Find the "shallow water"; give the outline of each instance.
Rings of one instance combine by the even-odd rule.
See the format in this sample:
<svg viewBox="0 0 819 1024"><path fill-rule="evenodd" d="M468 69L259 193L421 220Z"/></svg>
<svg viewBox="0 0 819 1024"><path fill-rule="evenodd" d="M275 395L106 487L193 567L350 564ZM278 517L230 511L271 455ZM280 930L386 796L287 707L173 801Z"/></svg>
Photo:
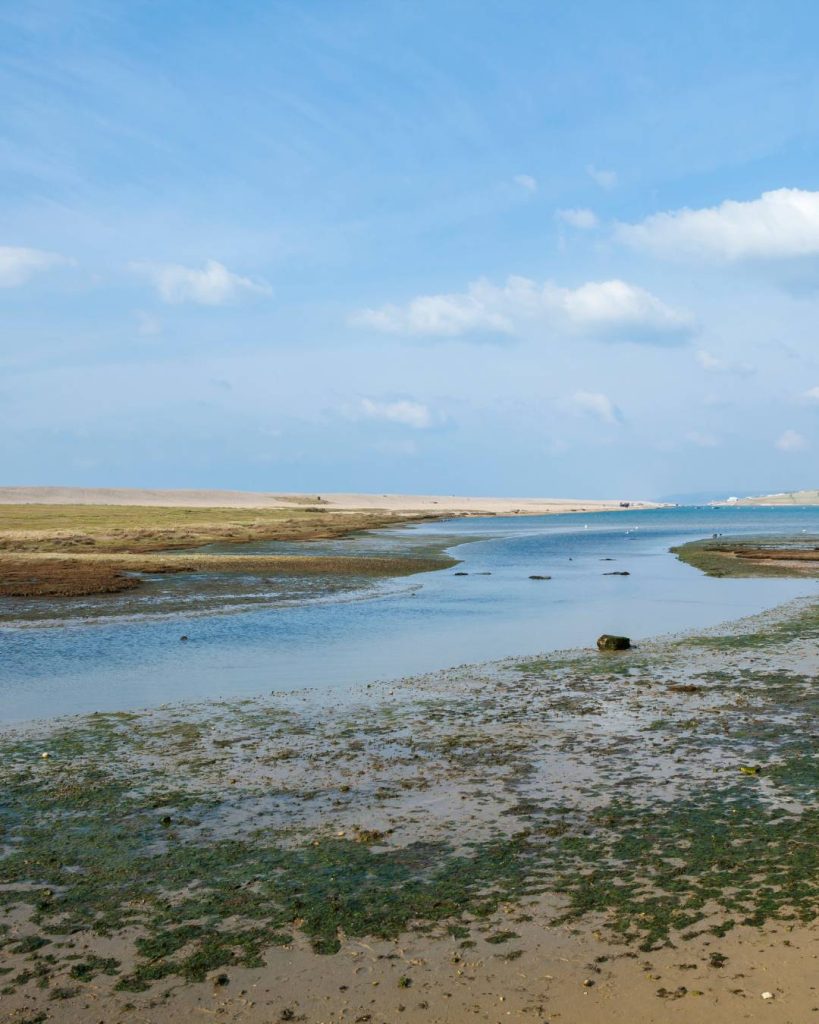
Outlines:
<svg viewBox="0 0 819 1024"><path fill-rule="evenodd" d="M248 609L202 615L190 612L111 619L66 618L51 624L4 625L0 630L0 721L10 722L80 712L151 706L189 698L225 698L305 687L331 688L424 672L459 664L593 644L600 632L624 633L636 640L665 633L700 628L761 611L791 599L819 592L817 580L711 579L677 561L667 548L688 539L722 534L819 534L819 508L732 508L681 509L541 517L478 518L434 523L321 545L256 545L252 550L376 551L447 538L463 564L454 569L367 586L352 592L311 591L295 603L257 604ZM623 569L632 573L627 578L602 574ZM550 575L551 580L529 580L531 574Z"/></svg>

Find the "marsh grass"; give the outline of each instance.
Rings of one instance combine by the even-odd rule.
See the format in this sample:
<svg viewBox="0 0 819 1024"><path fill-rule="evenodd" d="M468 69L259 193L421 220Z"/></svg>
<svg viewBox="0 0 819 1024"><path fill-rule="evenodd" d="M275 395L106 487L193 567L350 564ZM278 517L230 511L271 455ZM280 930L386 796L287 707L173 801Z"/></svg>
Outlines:
<svg viewBox="0 0 819 1024"><path fill-rule="evenodd" d="M319 576L367 579L407 575L454 566L457 561L443 555L441 545L398 552L393 556L263 555L189 553L190 549L216 544L231 546L263 541L314 541L338 539L359 532L436 517L396 513L344 512L308 507L285 509L193 509L132 506L34 505L0 505L0 597L49 598L118 593L139 588L145 575L191 573L284 577Z"/></svg>

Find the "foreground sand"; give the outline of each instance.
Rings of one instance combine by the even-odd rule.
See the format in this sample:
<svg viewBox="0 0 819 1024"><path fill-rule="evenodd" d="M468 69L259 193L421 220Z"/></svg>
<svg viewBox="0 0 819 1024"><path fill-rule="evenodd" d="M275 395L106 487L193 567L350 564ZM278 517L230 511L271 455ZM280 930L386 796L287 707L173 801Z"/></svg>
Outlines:
<svg viewBox="0 0 819 1024"><path fill-rule="evenodd" d="M7 731L0 742L7 852L0 865L7 930L0 938L4 971L2 1021L145 1021L157 1024L195 1020L459 1024L513 1020L573 1024L758 1021L801 1024L819 1014L817 918L819 907L819 844L816 743L819 605L805 600L781 611L699 635L650 643L617 655L575 652L459 669L367 688L342 699L310 692L79 719Z"/></svg>
<svg viewBox="0 0 819 1024"><path fill-rule="evenodd" d="M628 501L632 508L650 508L659 507L656 503L627 499L597 500L546 498L509 498L380 494L291 494L213 490L168 490L54 487L1 487L0 504L46 503L51 504L104 504L168 507L209 508L284 509L319 503L327 509L338 511L366 510L399 513L501 515L604 511L618 509L623 501Z"/></svg>

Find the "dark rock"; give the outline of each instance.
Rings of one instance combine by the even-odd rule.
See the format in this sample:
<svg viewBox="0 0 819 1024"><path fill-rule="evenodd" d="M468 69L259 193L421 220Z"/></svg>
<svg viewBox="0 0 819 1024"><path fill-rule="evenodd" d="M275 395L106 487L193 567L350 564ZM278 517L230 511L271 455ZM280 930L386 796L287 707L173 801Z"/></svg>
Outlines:
<svg viewBox="0 0 819 1024"><path fill-rule="evenodd" d="M606 576L629 576L631 572L627 571L610 571L612 572L607 572L602 575Z"/></svg>
<svg viewBox="0 0 819 1024"><path fill-rule="evenodd" d="M180 641L181 642L187 642L189 639L187 635L183 635L179 637Z"/></svg>
<svg viewBox="0 0 819 1024"><path fill-rule="evenodd" d="M631 642L628 637L604 634L597 639L597 646L600 651L615 651L626 650L631 647Z"/></svg>
<svg viewBox="0 0 819 1024"><path fill-rule="evenodd" d="M550 580L552 576L544 575L530 575L528 578L532 580Z"/></svg>

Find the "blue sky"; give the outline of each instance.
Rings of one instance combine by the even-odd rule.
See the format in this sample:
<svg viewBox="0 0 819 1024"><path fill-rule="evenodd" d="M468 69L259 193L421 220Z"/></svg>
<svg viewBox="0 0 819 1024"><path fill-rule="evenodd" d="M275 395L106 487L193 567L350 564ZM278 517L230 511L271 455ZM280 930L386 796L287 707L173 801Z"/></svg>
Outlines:
<svg viewBox="0 0 819 1024"><path fill-rule="evenodd" d="M302 0L291 2L0 2L0 479L3 483L643 497L698 491L740 493L817 486L819 403L819 8L810 3L608 3Z"/></svg>

